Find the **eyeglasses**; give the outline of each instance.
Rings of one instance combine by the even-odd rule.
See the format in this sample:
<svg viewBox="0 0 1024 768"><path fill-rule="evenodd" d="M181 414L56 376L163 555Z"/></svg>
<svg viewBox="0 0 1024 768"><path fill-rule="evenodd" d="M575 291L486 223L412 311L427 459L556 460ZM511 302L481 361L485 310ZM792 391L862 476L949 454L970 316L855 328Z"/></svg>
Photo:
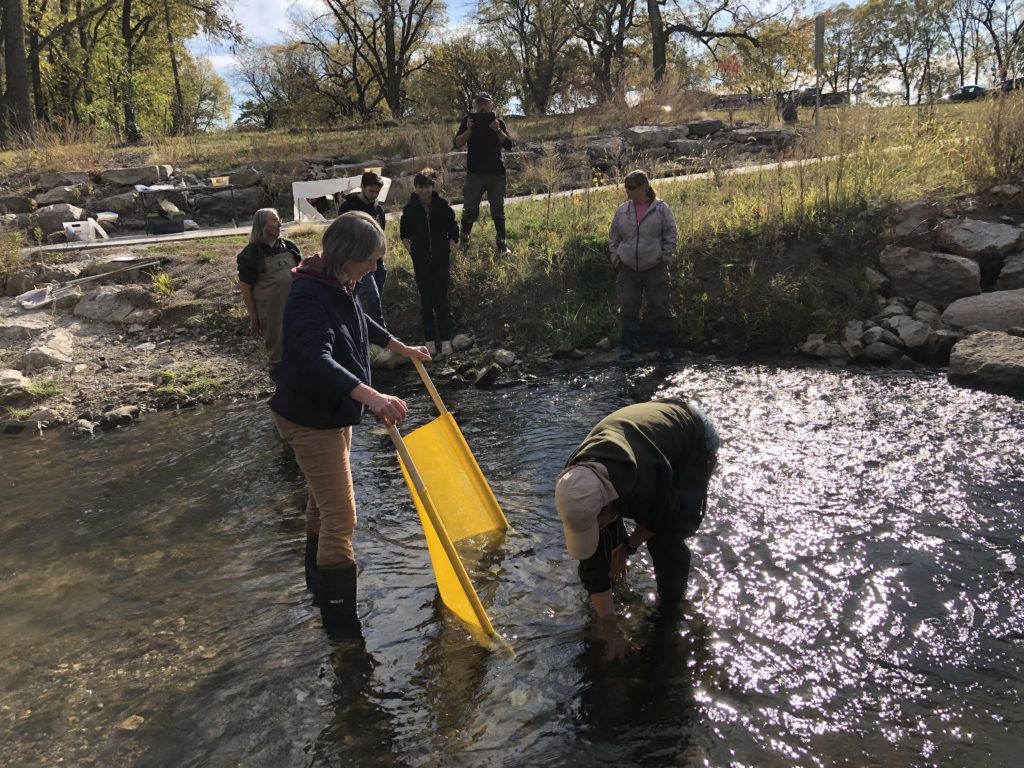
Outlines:
<svg viewBox="0 0 1024 768"><path fill-rule="evenodd" d="M639 188L642 185L636 184L632 185L628 184L625 184L625 189L629 191L633 191Z"/></svg>

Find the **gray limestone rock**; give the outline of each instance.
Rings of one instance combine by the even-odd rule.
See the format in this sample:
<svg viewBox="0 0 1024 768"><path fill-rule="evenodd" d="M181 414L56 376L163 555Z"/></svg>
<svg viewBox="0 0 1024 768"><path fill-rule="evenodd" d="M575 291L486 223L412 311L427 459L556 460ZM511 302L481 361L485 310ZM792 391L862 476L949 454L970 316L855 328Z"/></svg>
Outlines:
<svg viewBox="0 0 1024 768"><path fill-rule="evenodd" d="M111 323L144 323L152 317L153 296L147 289L136 285L117 286L101 286L87 293L75 306L74 315L88 319Z"/></svg>
<svg viewBox="0 0 1024 768"><path fill-rule="evenodd" d="M100 172L100 182L121 186L133 186L137 184L152 185L161 182L161 174L158 165L123 168L106 169Z"/></svg>
<svg viewBox="0 0 1024 768"><path fill-rule="evenodd" d="M685 129L674 127L644 125L627 128L623 132L623 137L632 149L649 149L665 146L669 140L685 137Z"/></svg>
<svg viewBox="0 0 1024 768"><path fill-rule="evenodd" d="M996 286L996 290L1010 290L1024 288L1024 253L1019 253L1008 256L1005 261L999 274Z"/></svg>
<svg viewBox="0 0 1024 768"><path fill-rule="evenodd" d="M866 330L861 338L861 342L868 348L877 343L882 343L897 348L903 347L903 342L894 334L890 331L879 326L875 326Z"/></svg>
<svg viewBox="0 0 1024 768"><path fill-rule="evenodd" d="M686 124L687 130L687 136L691 138L701 138L709 136L724 129L725 125L723 121L715 119L708 119L704 120L692 121Z"/></svg>
<svg viewBox="0 0 1024 768"><path fill-rule="evenodd" d="M902 356L902 352L898 349L883 342L879 341L867 345L864 352L864 356L869 360L880 363L887 364L891 363L898 359Z"/></svg>
<svg viewBox="0 0 1024 768"><path fill-rule="evenodd" d="M997 266L1007 254L1019 249L1024 239L1024 229L1013 225L969 219L950 219L939 224L935 232L936 242L943 248L955 254L976 260L984 267Z"/></svg>
<svg viewBox="0 0 1024 768"><path fill-rule="evenodd" d="M120 194L107 197L94 201L90 201L89 208L97 212L112 212L120 215L129 214L138 214L140 210L139 205L139 195L136 191L131 191Z"/></svg>
<svg viewBox="0 0 1024 768"><path fill-rule="evenodd" d="M38 206L44 206L59 203L69 203L76 204L80 203L83 197L83 188L79 186L64 185L53 188L37 196L35 199Z"/></svg>
<svg viewBox="0 0 1024 768"><path fill-rule="evenodd" d="M47 311L38 311L7 318L0 323L0 337L9 340L21 340L33 337L53 328L55 320L53 314Z"/></svg>
<svg viewBox="0 0 1024 768"><path fill-rule="evenodd" d="M890 280L891 290L907 296L912 296L935 306L944 307L957 299L980 293L980 269L978 263L970 258L942 253L922 251L913 248L889 246L880 255L881 264Z"/></svg>
<svg viewBox="0 0 1024 768"><path fill-rule="evenodd" d="M73 338L70 332L64 329L56 329L45 334L39 338L38 343L29 348L25 353L21 362L22 369L27 371L51 367L58 367L72 363Z"/></svg>
<svg viewBox="0 0 1024 768"><path fill-rule="evenodd" d="M1012 326L1024 324L1024 289L1016 289L988 293L961 299L948 306L942 315L942 323L955 328L974 328L992 331L1003 331Z"/></svg>
<svg viewBox="0 0 1024 768"><path fill-rule="evenodd" d="M104 430L108 430L127 425L139 417L141 412L139 407L134 405L123 406L109 410L102 414L98 423L100 428Z"/></svg>
<svg viewBox="0 0 1024 768"><path fill-rule="evenodd" d="M48 189L67 185L74 186L81 186L88 185L91 180L89 174L82 172L76 172L63 171L59 172L51 172L43 173L39 179L39 186Z"/></svg>
<svg viewBox="0 0 1024 768"><path fill-rule="evenodd" d="M33 224L41 229L44 234L63 230L63 223L65 222L81 220L84 212L82 208L66 203L58 203L37 209L32 216Z"/></svg>
<svg viewBox="0 0 1024 768"><path fill-rule="evenodd" d="M17 406L29 400L31 396L28 389L31 380L20 371L12 369L0 369L0 405L9 406Z"/></svg>
<svg viewBox="0 0 1024 768"><path fill-rule="evenodd" d="M958 342L952 349L948 378L951 382L975 388L1005 392L1017 395L1024 394L1024 338L1013 336L1006 333L988 331L972 335Z"/></svg>

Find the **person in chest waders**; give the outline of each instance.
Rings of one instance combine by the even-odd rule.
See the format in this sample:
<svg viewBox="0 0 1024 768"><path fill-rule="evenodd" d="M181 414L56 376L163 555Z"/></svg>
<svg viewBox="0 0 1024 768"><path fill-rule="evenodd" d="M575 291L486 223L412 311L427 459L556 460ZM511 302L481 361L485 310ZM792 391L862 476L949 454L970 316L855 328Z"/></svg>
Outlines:
<svg viewBox="0 0 1024 768"><path fill-rule="evenodd" d="M268 374L275 382L283 354L282 322L285 303L291 286L291 270L301 262L300 248L292 241L281 237L281 219L274 208L262 208L254 214L249 243L237 256L237 262L241 294L249 317L249 334L254 337L263 337L268 358Z"/></svg>
<svg viewBox="0 0 1024 768"><path fill-rule="evenodd" d="M555 484L555 506L562 523L569 556L579 561L578 574L600 623L609 659L624 659L630 641L618 623L611 581L625 576L627 559L646 543L653 564L661 614L670 615L678 611L686 591L691 556L685 540L696 533L706 510L708 484L716 464L720 439L714 426L699 409L680 400L664 400L625 406L597 423L571 456ZM630 533L625 527L626 518L636 524Z"/></svg>

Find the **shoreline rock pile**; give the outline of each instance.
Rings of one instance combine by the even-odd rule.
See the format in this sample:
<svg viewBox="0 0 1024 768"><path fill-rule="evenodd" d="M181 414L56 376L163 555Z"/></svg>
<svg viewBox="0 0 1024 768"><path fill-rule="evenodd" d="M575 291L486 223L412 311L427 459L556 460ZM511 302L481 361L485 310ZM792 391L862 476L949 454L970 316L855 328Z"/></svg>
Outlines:
<svg viewBox="0 0 1024 768"><path fill-rule="evenodd" d="M891 231L894 242L886 246L879 256L880 272L869 268L868 280L879 290L879 311L870 319L848 321L839 340L829 341L824 334L813 334L798 348L801 353L839 363L862 363L913 367L917 364L949 365L949 381L972 387L1024 396L1024 233L1024 228L1015 224L944 214L928 204L917 202L900 207ZM989 193L1003 200L1021 202L1024 188L1005 184Z"/></svg>
<svg viewBox="0 0 1024 768"><path fill-rule="evenodd" d="M145 231L147 211L156 211L161 198L205 225L232 221L243 227L258 209L269 205L285 212L293 207L292 182L358 176L367 167L379 167L393 181L387 202L389 208L402 207L412 193L414 174L427 165L439 170L445 192L453 202L459 202L466 171L466 151L462 150L424 156L358 160L348 155L331 158L259 160L223 173L233 189L199 191L188 188L208 185L208 180L166 164L106 169L92 174L78 170L42 173L28 193L0 195L0 226L22 230L28 242L53 244L66 241L63 223L95 218L108 234ZM701 119L672 126L640 125L596 137L546 142L524 142L503 156L510 174L510 195L590 186L596 174L615 178L637 165L658 168L659 175L707 172L714 162L741 166L760 153L786 154L795 146L801 134L790 128L775 129L744 122L732 127L717 119ZM142 197L135 186L172 185L172 189Z"/></svg>

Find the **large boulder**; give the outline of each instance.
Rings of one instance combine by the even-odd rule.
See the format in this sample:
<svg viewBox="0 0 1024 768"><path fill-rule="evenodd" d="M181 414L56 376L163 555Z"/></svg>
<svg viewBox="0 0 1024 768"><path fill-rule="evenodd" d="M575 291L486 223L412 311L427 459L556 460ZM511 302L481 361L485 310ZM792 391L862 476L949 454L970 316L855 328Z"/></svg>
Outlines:
<svg viewBox="0 0 1024 768"><path fill-rule="evenodd" d="M0 212L15 214L22 214L29 213L31 209L31 203L29 198L21 195L4 195L0 197Z"/></svg>
<svg viewBox="0 0 1024 768"><path fill-rule="evenodd" d="M1006 259L999 274L996 285L997 291L1010 290L1024 288L1024 254L1013 254Z"/></svg>
<svg viewBox="0 0 1024 768"><path fill-rule="evenodd" d="M100 180L104 183L122 186L133 186L137 184L152 185L159 183L161 179L160 169L157 165L124 168L106 169L100 172Z"/></svg>
<svg viewBox="0 0 1024 768"><path fill-rule="evenodd" d="M0 338L8 340L19 340L31 338L53 327L54 323L54 318L52 313L45 311L38 311L6 318L0 325Z"/></svg>
<svg viewBox="0 0 1024 768"><path fill-rule="evenodd" d="M923 251L907 247L888 246L880 256L881 265L890 280L891 293L915 298L939 307L945 307L957 299L978 294L980 290L980 267L974 260L961 256Z"/></svg>
<svg viewBox="0 0 1024 768"><path fill-rule="evenodd" d="M902 316L891 319L890 324L892 330L910 351L914 352L923 351L927 346L932 330L929 326L908 316Z"/></svg>
<svg viewBox="0 0 1024 768"><path fill-rule="evenodd" d="M879 341L866 345L863 356L871 361L883 364L889 364L894 362L902 356L902 352L898 349L883 342Z"/></svg>
<svg viewBox="0 0 1024 768"><path fill-rule="evenodd" d="M977 388L1011 393L1017 395L1024 394L1024 338L998 332L982 332L970 336L956 343L952 350L948 376L951 382Z"/></svg>
<svg viewBox="0 0 1024 768"><path fill-rule="evenodd" d="M625 140L621 137L614 136L610 137L605 137L589 142L586 147L586 151L591 158L596 159L601 159L618 160L624 153L626 149L626 145Z"/></svg>
<svg viewBox="0 0 1024 768"><path fill-rule="evenodd" d="M233 218L237 222L242 222L251 217L254 212L266 205L267 199L264 187L256 186L243 189L223 191L209 194L199 192L196 196L196 207L203 216L221 220Z"/></svg>
<svg viewBox="0 0 1024 768"><path fill-rule="evenodd" d="M9 406L17 406L27 402L31 397L28 388L31 381L18 370L10 369L0 369L0 405Z"/></svg>
<svg viewBox="0 0 1024 768"><path fill-rule="evenodd" d="M67 329L56 329L43 335L36 344L30 347L23 356L21 364L22 369L27 371L51 367L59 367L72 362L73 342L73 335Z"/></svg>
<svg viewBox="0 0 1024 768"><path fill-rule="evenodd" d="M942 315L942 323L955 328L976 328L992 331L1004 331L1013 326L1024 325L1024 288L1006 291L998 291L960 299L948 306Z"/></svg>
<svg viewBox="0 0 1024 768"><path fill-rule="evenodd" d="M146 323L154 316L151 308L153 304L153 295L143 287L134 285L124 286L102 286L85 294L75 307L74 315L88 319L111 323Z"/></svg>
<svg viewBox="0 0 1024 768"><path fill-rule="evenodd" d="M90 183L90 179L89 174L82 172L74 172L62 171L60 172L51 172L43 173L39 179L39 185L44 188L50 189L56 187L68 185L86 185Z"/></svg>
<svg viewBox="0 0 1024 768"><path fill-rule="evenodd" d="M99 212L111 212L119 214L121 216L128 214L135 214L139 213L139 197L138 193L134 191L119 194L104 198L90 203L90 209Z"/></svg>
<svg viewBox="0 0 1024 768"><path fill-rule="evenodd" d="M250 187L263 184L264 179L263 174L255 168L244 168L229 174L229 183L237 189Z"/></svg>
<svg viewBox="0 0 1024 768"><path fill-rule="evenodd" d="M704 141L693 139L675 139L667 143L668 148L675 154L682 157L702 157L708 152L709 144Z"/></svg>
<svg viewBox="0 0 1024 768"><path fill-rule="evenodd" d="M937 213L933 204L922 200L905 202L897 207L891 218L892 236L895 241L902 244L911 245L927 242L933 227L934 220Z"/></svg>
<svg viewBox="0 0 1024 768"><path fill-rule="evenodd" d="M83 209L68 203L58 203L40 208L33 214L33 221L35 226L39 227L45 235L57 231L62 231L64 222L81 220L83 213Z"/></svg>
<svg viewBox="0 0 1024 768"><path fill-rule="evenodd" d="M1013 225L970 219L950 219L939 224L935 231L935 240L939 246L955 254L976 260L984 268L993 268L998 266L1006 255L1020 248L1024 240L1024 229Z"/></svg>
<svg viewBox="0 0 1024 768"><path fill-rule="evenodd" d="M642 125L628 128L623 131L623 137L630 146L635 149L649 149L664 146L671 140L678 138L686 138L686 126L679 128L675 127Z"/></svg>
<svg viewBox="0 0 1024 768"><path fill-rule="evenodd" d="M707 119L703 120L693 121L686 124L687 130L687 136L691 138L701 138L709 136L721 130L725 127L723 121L715 119Z"/></svg>
<svg viewBox="0 0 1024 768"><path fill-rule="evenodd" d="M66 185L53 188L37 196L35 199L38 206L43 206L58 203L79 203L83 197L83 187Z"/></svg>
<svg viewBox="0 0 1024 768"><path fill-rule="evenodd" d="M882 343L892 347L899 348L904 346L904 342L895 334L889 330L879 326L875 326L866 330L861 338L861 342L866 348L878 343Z"/></svg>

